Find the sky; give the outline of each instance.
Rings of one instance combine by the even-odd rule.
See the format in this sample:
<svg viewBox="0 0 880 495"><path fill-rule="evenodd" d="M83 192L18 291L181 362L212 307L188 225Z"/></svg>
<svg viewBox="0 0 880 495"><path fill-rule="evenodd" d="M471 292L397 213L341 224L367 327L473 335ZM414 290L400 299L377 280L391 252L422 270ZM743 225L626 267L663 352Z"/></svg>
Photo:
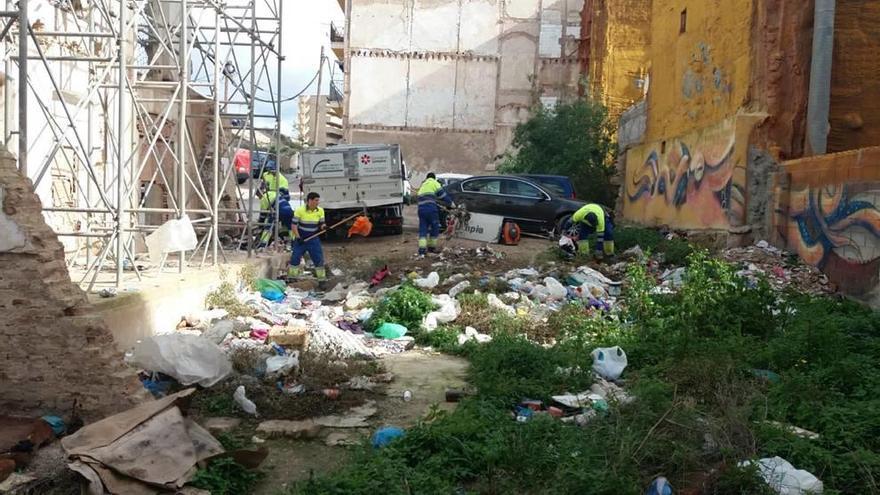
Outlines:
<svg viewBox="0 0 880 495"><path fill-rule="evenodd" d="M329 34L331 21L343 26L344 16L337 0L281 0L284 4L282 15L282 53L286 59L282 66L282 74L281 97L287 98L303 90L316 73L319 63L321 46L325 46L325 53L333 62L335 58L330 48ZM297 113L297 99L282 104L282 132L287 135L295 135L293 129ZM322 94L327 94L330 76L326 63L323 77ZM305 94L313 94L316 86L314 83Z"/></svg>

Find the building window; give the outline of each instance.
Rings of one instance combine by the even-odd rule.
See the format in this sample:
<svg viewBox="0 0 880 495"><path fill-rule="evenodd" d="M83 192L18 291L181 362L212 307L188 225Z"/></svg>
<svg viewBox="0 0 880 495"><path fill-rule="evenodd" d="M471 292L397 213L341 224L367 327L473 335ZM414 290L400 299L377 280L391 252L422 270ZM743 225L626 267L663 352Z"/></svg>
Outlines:
<svg viewBox="0 0 880 495"><path fill-rule="evenodd" d="M662 141L661 144L661 151L660 149L661 154L665 154L666 152L666 141Z"/></svg>
<svg viewBox="0 0 880 495"><path fill-rule="evenodd" d="M686 32L687 22L687 9L685 9L681 11L680 18L680 34L682 34Z"/></svg>

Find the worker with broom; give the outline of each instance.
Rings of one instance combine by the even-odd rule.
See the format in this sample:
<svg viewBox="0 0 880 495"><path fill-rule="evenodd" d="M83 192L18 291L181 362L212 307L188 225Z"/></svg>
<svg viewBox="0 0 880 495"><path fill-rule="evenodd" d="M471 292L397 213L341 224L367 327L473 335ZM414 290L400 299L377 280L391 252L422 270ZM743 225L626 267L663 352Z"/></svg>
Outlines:
<svg viewBox="0 0 880 495"><path fill-rule="evenodd" d="M324 210L319 206L320 196L315 192L309 192L306 198L306 202L294 211L291 228L294 238L292 242L292 252L288 276L292 278L299 277L301 273L300 266L304 254L308 253L315 267L315 272L317 280L326 280L326 275L322 247L318 234L326 229Z"/></svg>
<svg viewBox="0 0 880 495"><path fill-rule="evenodd" d="M435 253L440 229L440 211L438 201L442 201L454 207L454 203L445 191L433 172L430 172L418 190L418 211L419 223L418 256L425 256L427 252Z"/></svg>

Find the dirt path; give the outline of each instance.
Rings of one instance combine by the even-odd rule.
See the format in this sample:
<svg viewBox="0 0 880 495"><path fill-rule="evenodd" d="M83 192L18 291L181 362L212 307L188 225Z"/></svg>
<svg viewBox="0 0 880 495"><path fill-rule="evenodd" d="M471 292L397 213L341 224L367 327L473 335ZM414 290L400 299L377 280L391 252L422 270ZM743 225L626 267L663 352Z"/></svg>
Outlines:
<svg viewBox="0 0 880 495"><path fill-rule="evenodd" d="M451 356L414 350L405 353L385 356L383 361L388 371L394 373L396 379L389 384L384 394L376 398L377 413L368 420L370 428L354 429L324 429L318 439L308 441L276 439L267 442L270 453L263 466L267 476L254 493L258 495L273 495L291 487L295 482L309 479L312 473L316 476L336 470L343 466L350 456L349 450L344 446L327 446L328 435L334 438L347 437L347 441L355 442L369 436L376 428L387 425L406 427L412 426L436 404L442 409L451 410L456 404L445 403L445 390L464 387L467 364L465 360ZM407 390L412 391L412 400L404 402L402 393Z"/></svg>

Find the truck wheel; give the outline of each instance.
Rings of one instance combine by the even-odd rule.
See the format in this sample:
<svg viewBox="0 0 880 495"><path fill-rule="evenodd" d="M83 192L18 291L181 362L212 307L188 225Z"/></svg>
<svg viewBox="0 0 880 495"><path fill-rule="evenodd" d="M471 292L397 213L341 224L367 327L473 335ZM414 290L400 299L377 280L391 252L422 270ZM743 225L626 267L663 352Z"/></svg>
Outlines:
<svg viewBox="0 0 880 495"><path fill-rule="evenodd" d="M560 238L564 233L564 228L566 224L571 218L571 214L566 214L557 219L554 229L552 233L552 237L556 239Z"/></svg>

